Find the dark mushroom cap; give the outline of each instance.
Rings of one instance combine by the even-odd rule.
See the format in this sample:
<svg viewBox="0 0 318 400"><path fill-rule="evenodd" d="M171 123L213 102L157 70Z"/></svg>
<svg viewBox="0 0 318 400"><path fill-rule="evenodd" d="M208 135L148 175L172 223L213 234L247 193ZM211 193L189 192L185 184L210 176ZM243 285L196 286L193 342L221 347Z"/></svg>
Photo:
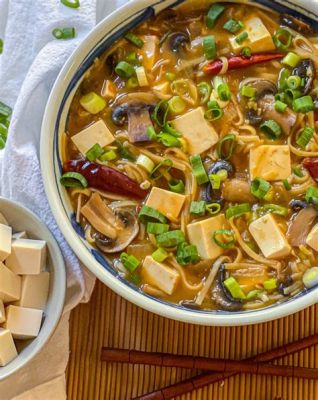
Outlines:
<svg viewBox="0 0 318 400"><path fill-rule="evenodd" d="M303 200L297 199L292 199L289 204L291 207L293 211L297 212L301 210L302 209L309 207L310 205L309 203Z"/></svg>
<svg viewBox="0 0 318 400"><path fill-rule="evenodd" d="M287 14L284 14L280 15L280 21L281 25L288 27L302 34L308 35L309 34L314 34L315 32L313 28L307 23L300 19Z"/></svg>
<svg viewBox="0 0 318 400"><path fill-rule="evenodd" d="M187 33L183 32L175 32L170 35L168 39L169 41L169 46L172 52L177 52L182 48L184 48L186 44L190 42L190 39Z"/></svg>
<svg viewBox="0 0 318 400"><path fill-rule="evenodd" d="M312 89L313 83L316 76L316 72L314 64L312 60L310 59L304 59L298 64L296 68L293 69L292 74L300 77L305 80L305 84L303 90L302 89L303 94L309 94Z"/></svg>
<svg viewBox="0 0 318 400"><path fill-rule="evenodd" d="M224 286L225 274L225 268L224 264L221 264L219 270L214 287L212 289L212 300L222 309L228 311L238 311L242 309L242 302L236 299L234 299Z"/></svg>
<svg viewBox="0 0 318 400"><path fill-rule="evenodd" d="M222 197L222 193L220 189L213 189L211 183L209 182L205 187L202 194L202 199L208 203L217 203L221 205L221 207L224 203L224 199ZM215 174L220 171L222 170L226 170L229 178L233 176L235 172L233 165L228 161L222 160L218 160L218 161L211 165L208 171L208 174Z"/></svg>

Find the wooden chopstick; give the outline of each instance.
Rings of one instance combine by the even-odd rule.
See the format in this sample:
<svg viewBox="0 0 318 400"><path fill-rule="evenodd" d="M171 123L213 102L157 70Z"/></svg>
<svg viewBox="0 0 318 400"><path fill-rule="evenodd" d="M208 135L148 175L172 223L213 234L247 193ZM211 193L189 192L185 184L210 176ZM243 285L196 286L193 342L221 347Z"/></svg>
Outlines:
<svg viewBox="0 0 318 400"><path fill-rule="evenodd" d="M297 352L314 345L318 344L318 335L314 335L300 340L256 356L245 361L230 361L202 357L180 356L158 353L153 353L114 349L102 348L101 361L109 361L162 366L177 366L186 368L207 369L211 369L218 372L203 374L142 396L137 398L140 400L166 400L199 388L212 383L219 381L241 372L271 375L277 376L300 377L308 379L318 379L318 370L309 368L270 365L262 363L276 359Z"/></svg>

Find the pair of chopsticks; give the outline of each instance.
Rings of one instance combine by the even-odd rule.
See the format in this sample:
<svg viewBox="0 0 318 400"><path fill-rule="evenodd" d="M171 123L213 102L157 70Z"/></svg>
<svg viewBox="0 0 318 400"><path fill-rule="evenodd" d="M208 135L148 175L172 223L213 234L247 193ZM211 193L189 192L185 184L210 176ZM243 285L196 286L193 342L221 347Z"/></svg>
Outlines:
<svg viewBox="0 0 318 400"><path fill-rule="evenodd" d="M311 379L318 379L318 369L292 366L279 366L266 363L318 344L318 335L314 335L292 343L241 361L231 360L226 360L203 357L187 356L164 353L158 353L130 350L106 348L102 348L101 361L149 365L165 367L176 367L192 369L200 369L214 372L205 373L139 397L138 400L167 400L200 388L206 385L220 381L239 373L247 373L264 375Z"/></svg>

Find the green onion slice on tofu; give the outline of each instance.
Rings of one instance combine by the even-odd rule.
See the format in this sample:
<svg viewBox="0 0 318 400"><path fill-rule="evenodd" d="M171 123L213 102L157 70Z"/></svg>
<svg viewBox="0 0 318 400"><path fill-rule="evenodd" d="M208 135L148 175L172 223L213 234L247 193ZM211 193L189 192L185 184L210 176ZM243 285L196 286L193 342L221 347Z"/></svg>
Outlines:
<svg viewBox="0 0 318 400"><path fill-rule="evenodd" d="M159 248L154 252L152 254L152 258L156 261L160 263L164 261L169 257L169 253L164 249L163 248Z"/></svg>
<svg viewBox="0 0 318 400"><path fill-rule="evenodd" d="M66 187L76 187L85 188L89 185L85 177L79 173L75 172L67 172L61 176L60 181L61 184Z"/></svg>
<svg viewBox="0 0 318 400"><path fill-rule="evenodd" d="M251 208L250 204L246 203L244 203L234 206L228 208L225 213L227 219L236 218L241 216L247 213L251 212Z"/></svg>
<svg viewBox="0 0 318 400"><path fill-rule="evenodd" d="M240 30L244 27L244 24L240 21L238 21L234 19L230 19L223 25L223 29L224 29L233 34L237 33Z"/></svg>
<svg viewBox="0 0 318 400"><path fill-rule="evenodd" d="M242 32L242 33L238 35L235 39L235 40L239 45L243 43L248 37L248 33L246 32Z"/></svg>
<svg viewBox="0 0 318 400"><path fill-rule="evenodd" d="M179 179L173 179L168 182L168 183L170 190L175 193L184 193L185 189L185 186L183 181Z"/></svg>
<svg viewBox="0 0 318 400"><path fill-rule="evenodd" d="M165 224L167 221L166 217L158 211L148 206L144 205L141 209L138 215L138 219L143 223L152 222L159 222Z"/></svg>
<svg viewBox="0 0 318 400"><path fill-rule="evenodd" d="M98 158L103 155L104 151L100 144L96 143L92 148L87 151L86 156L86 157L88 160L93 162L94 161Z"/></svg>
<svg viewBox="0 0 318 400"><path fill-rule="evenodd" d="M235 245L235 236L233 231L222 229L218 230L216 230L213 234L213 239L216 244L220 247L224 249L229 249L234 247Z"/></svg>
<svg viewBox="0 0 318 400"><path fill-rule="evenodd" d="M256 197L259 199L263 199L270 190L272 187L270 183L265 180L261 178L256 178L252 181L251 186L251 193Z"/></svg>
<svg viewBox="0 0 318 400"><path fill-rule="evenodd" d="M224 6L218 3L217 3L213 5L212 5L209 10L206 19L206 24L209 29L215 28L214 27L217 21L222 14L224 12L225 8Z"/></svg>
<svg viewBox="0 0 318 400"><path fill-rule="evenodd" d="M174 247L181 243L185 241L185 237L183 231L179 230L173 230L175 231L171 231L163 233L157 236L156 239L158 247L163 247L165 248Z"/></svg>
<svg viewBox="0 0 318 400"><path fill-rule="evenodd" d="M226 134L217 144L217 153L220 158L224 160L229 160L233 154L234 146L236 142L236 135L232 134Z"/></svg>
<svg viewBox="0 0 318 400"><path fill-rule="evenodd" d="M299 136L296 141L297 145L303 149L305 149L313 137L315 132L315 131L312 127L308 126L305 126L301 132Z"/></svg>
<svg viewBox="0 0 318 400"><path fill-rule="evenodd" d="M134 45L139 48L142 48L144 44L144 41L140 38L131 32L130 32L125 35L125 39Z"/></svg>
<svg viewBox="0 0 318 400"><path fill-rule="evenodd" d="M282 134L282 130L281 127L276 121L272 120L267 120L263 122L260 127L260 130L264 133L270 138L274 140L279 138Z"/></svg>
<svg viewBox="0 0 318 400"><path fill-rule="evenodd" d="M224 281L224 285L234 299L238 299L241 300L246 299L246 296L239 284L234 277L230 277Z"/></svg>
<svg viewBox="0 0 318 400"><path fill-rule="evenodd" d="M192 170L198 184L199 185L201 185L208 182L209 180L208 176L202 162L200 155L194 155L190 157L190 163L192 167Z"/></svg>
<svg viewBox="0 0 318 400"><path fill-rule="evenodd" d="M305 199L306 201L311 203L312 204L317 206L318 204L318 188L316 187L309 187L306 192Z"/></svg>
<svg viewBox="0 0 318 400"><path fill-rule="evenodd" d="M123 252L120 256L120 260L124 266L128 271L132 273L133 272L139 267L140 263L140 262L137 258L132 255L128 255L127 253Z"/></svg>
<svg viewBox="0 0 318 400"><path fill-rule="evenodd" d="M292 41L292 37L291 33L287 30L283 28L279 28L275 33L273 37L273 40L276 47L278 49L285 51L291 46Z"/></svg>

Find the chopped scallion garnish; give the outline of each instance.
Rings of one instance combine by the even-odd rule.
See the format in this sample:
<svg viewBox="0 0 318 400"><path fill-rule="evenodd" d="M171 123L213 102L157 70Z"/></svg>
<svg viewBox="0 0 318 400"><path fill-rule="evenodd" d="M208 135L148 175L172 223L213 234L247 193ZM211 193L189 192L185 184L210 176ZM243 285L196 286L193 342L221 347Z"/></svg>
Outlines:
<svg viewBox="0 0 318 400"><path fill-rule="evenodd" d="M290 89L296 89L300 87L301 85L301 77L296 75L292 75L287 78L287 84Z"/></svg>
<svg viewBox="0 0 318 400"><path fill-rule="evenodd" d="M248 33L246 32L242 32L242 33L238 35L235 39L235 40L239 45L243 43L248 37Z"/></svg>
<svg viewBox="0 0 318 400"><path fill-rule="evenodd" d="M189 264L198 262L200 258L198 254L197 246L193 245L189 245L189 244L185 242L183 242L178 245L177 250L176 259L179 264L185 266Z"/></svg>
<svg viewBox="0 0 318 400"><path fill-rule="evenodd" d="M150 175L150 178L154 180L156 180L160 179L163 175L164 173L168 173L171 168L173 165L173 164L172 160L169 159L165 159L157 165L152 171Z"/></svg>
<svg viewBox="0 0 318 400"><path fill-rule="evenodd" d="M113 150L109 150L102 154L99 158L99 160L103 162L115 160L117 157L117 155L115 151Z"/></svg>
<svg viewBox="0 0 318 400"><path fill-rule="evenodd" d="M208 182L209 180L208 176L203 165L200 155L194 155L190 157L190 163L192 167L192 170L198 184L201 185Z"/></svg>
<svg viewBox="0 0 318 400"><path fill-rule="evenodd" d="M273 40L276 47L277 48L281 50L286 51L290 46L292 42L292 37L291 33L287 30L283 28L279 28L275 33L273 37Z"/></svg>
<svg viewBox="0 0 318 400"><path fill-rule="evenodd" d="M135 75L135 70L133 66L127 62L125 61L120 61L115 68L115 71L117 75L123 78L125 78L127 79Z"/></svg>
<svg viewBox="0 0 318 400"><path fill-rule="evenodd" d="M213 5L212 5L208 12L206 19L206 24L209 29L215 28L214 27L218 19L221 15L224 12L225 8L224 6L218 3L217 3Z"/></svg>
<svg viewBox="0 0 318 400"><path fill-rule="evenodd" d="M314 205L318 206L318 188L316 187L309 187L306 192L305 199L308 203L309 202Z"/></svg>
<svg viewBox="0 0 318 400"><path fill-rule="evenodd" d="M282 134L282 130L280 126L276 121L272 120L266 120L265 123L264 121L260 127L260 130L264 133L270 138L274 140L279 138Z"/></svg>
<svg viewBox="0 0 318 400"><path fill-rule="evenodd" d="M263 199L270 190L271 188L271 184L262 178L256 178L252 181L251 186L251 192L253 195L254 196L259 199Z"/></svg>
<svg viewBox="0 0 318 400"><path fill-rule="evenodd" d="M207 60L213 60L216 58L217 52L215 36L211 35L210 35L203 38L203 46L204 54Z"/></svg>
<svg viewBox="0 0 318 400"><path fill-rule="evenodd" d="M169 231L169 225L167 224L158 223L152 222L148 222L147 225L147 233L158 235Z"/></svg>
<svg viewBox="0 0 318 400"><path fill-rule="evenodd" d="M271 213L286 217L288 214L288 209L285 207L274 204L266 204L261 207L262 212L263 211L270 211Z"/></svg>
<svg viewBox="0 0 318 400"><path fill-rule="evenodd" d="M272 290L276 289L278 285L277 280L276 278L272 278L272 279L267 280L263 282L263 286L265 290Z"/></svg>
<svg viewBox="0 0 318 400"><path fill-rule="evenodd" d="M155 166L154 162L147 156L142 154L140 154L137 159L136 162L136 164L140 166L144 169L149 173L151 173L153 170Z"/></svg>
<svg viewBox="0 0 318 400"><path fill-rule="evenodd" d="M131 32L129 32L125 35L125 39L135 45L136 47L141 48L143 47L144 43L144 41L140 38Z"/></svg>
<svg viewBox="0 0 318 400"><path fill-rule="evenodd" d="M167 101L165 100L161 100L156 106L154 111L152 115L153 120L161 127L164 127L165 123L166 124L169 111L169 105Z"/></svg>
<svg viewBox="0 0 318 400"><path fill-rule="evenodd" d="M222 230L218 230L214 231L213 235L213 239L216 244L220 247L224 249L229 249L235 246L235 241L234 232L229 230L221 229Z"/></svg>
<svg viewBox="0 0 318 400"><path fill-rule="evenodd" d="M246 298L246 296L241 287L234 277L230 277L224 281L224 285L234 299L239 299L241 300Z"/></svg>
<svg viewBox="0 0 318 400"><path fill-rule="evenodd" d="M250 86L244 85L240 90L241 95L245 97L252 98L254 98L256 94L257 90L257 89Z"/></svg>
<svg viewBox="0 0 318 400"><path fill-rule="evenodd" d="M190 214L192 214L201 217L205 215L206 209L206 205L205 201L192 201L191 205L190 206Z"/></svg>
<svg viewBox="0 0 318 400"><path fill-rule="evenodd" d="M133 272L139 267L140 263L140 262L136 257L132 255L128 255L127 253L123 252L120 256L120 260L124 266L128 271L132 273Z"/></svg>
<svg viewBox="0 0 318 400"><path fill-rule="evenodd" d="M293 110L298 113L306 113L314 110L314 105L313 100L311 96L305 96L298 98L293 101Z"/></svg>
<svg viewBox="0 0 318 400"><path fill-rule="evenodd" d="M197 86L198 90L200 94L201 98L200 104L202 105L207 103L210 97L212 89L211 85L207 82L203 81L205 82L200 82Z"/></svg>
<svg viewBox="0 0 318 400"><path fill-rule="evenodd" d="M291 186L287 179L284 179L283 182L283 184L286 190L289 191L291 190Z"/></svg>
<svg viewBox="0 0 318 400"><path fill-rule="evenodd" d="M251 207L250 204L246 203L244 203L234 206L228 208L225 213L227 219L240 217L241 216L251 211Z"/></svg>
<svg viewBox="0 0 318 400"><path fill-rule="evenodd" d="M302 177L304 176L303 173L299 167L293 167L292 170L293 174L298 177Z"/></svg>
<svg viewBox="0 0 318 400"><path fill-rule="evenodd" d="M293 68L296 67L301 60L301 58L299 55L292 52L289 52L284 58L282 61L283 64Z"/></svg>
<svg viewBox="0 0 318 400"><path fill-rule="evenodd" d="M160 263L164 261L169 257L169 253L164 249L163 248L159 248L153 253L152 254L152 258L156 261Z"/></svg>
<svg viewBox="0 0 318 400"><path fill-rule="evenodd" d="M79 101L81 106L87 111L91 114L95 115L102 111L106 106L106 101L100 96L94 92L90 92L87 94L82 96Z"/></svg>
<svg viewBox="0 0 318 400"><path fill-rule="evenodd" d="M217 101L209 101L208 104L208 110L205 112L204 117L209 121L214 121L219 119L224 116L224 112L220 107Z"/></svg>
<svg viewBox="0 0 318 400"><path fill-rule="evenodd" d="M183 114L186 108L186 104L183 99L179 96L174 96L168 101L169 109L173 114Z"/></svg>
<svg viewBox="0 0 318 400"><path fill-rule="evenodd" d="M248 58L251 57L252 53L252 51L250 47L246 46L244 47L243 47L241 51L241 55Z"/></svg>
<svg viewBox="0 0 318 400"><path fill-rule="evenodd" d="M217 144L217 153L219 157L220 158L224 160L229 160L233 154L234 146L236 142L236 136L233 134L228 134L222 138Z"/></svg>
<svg viewBox="0 0 318 400"><path fill-rule="evenodd" d="M156 239L157 243L159 247L164 247L164 248L177 246L180 242L181 243L185 241L185 237L183 231L179 230L173 230L175 231L171 231L163 233L157 236Z"/></svg>
<svg viewBox="0 0 318 400"><path fill-rule="evenodd" d="M224 29L233 34L237 33L240 30L244 27L244 24L240 21L238 21L234 19L231 19L227 21L223 26Z"/></svg>
<svg viewBox="0 0 318 400"><path fill-rule="evenodd" d="M305 126L302 130L299 136L296 141L297 145L303 149L305 149L313 137L315 132L315 131L312 127L308 126Z"/></svg>
<svg viewBox="0 0 318 400"><path fill-rule="evenodd" d="M98 158L103 155L104 151L102 147L101 147L99 143L97 143L91 147L86 153L86 157L88 160L93 162L94 161Z"/></svg>
<svg viewBox="0 0 318 400"><path fill-rule="evenodd" d="M221 177L217 174L210 174L209 177L210 182L212 186L212 190L213 189L217 190L220 189L221 183Z"/></svg>
<svg viewBox="0 0 318 400"><path fill-rule="evenodd" d="M212 204L207 204L206 207L206 212L207 212L212 215L219 213L221 209L221 205L218 203L210 203Z"/></svg>
<svg viewBox="0 0 318 400"><path fill-rule="evenodd" d="M173 179L168 182L168 183L170 190L175 193L184 193L185 189L185 186L183 181L179 179Z"/></svg>
<svg viewBox="0 0 318 400"><path fill-rule="evenodd" d="M285 112L288 106L287 104L279 100L276 100L274 106L276 111L280 112L281 113Z"/></svg>
<svg viewBox="0 0 318 400"><path fill-rule="evenodd" d="M68 187L76 187L85 188L89 185L85 177L79 173L75 172L67 172L62 175L60 179L60 182L63 186Z"/></svg>

